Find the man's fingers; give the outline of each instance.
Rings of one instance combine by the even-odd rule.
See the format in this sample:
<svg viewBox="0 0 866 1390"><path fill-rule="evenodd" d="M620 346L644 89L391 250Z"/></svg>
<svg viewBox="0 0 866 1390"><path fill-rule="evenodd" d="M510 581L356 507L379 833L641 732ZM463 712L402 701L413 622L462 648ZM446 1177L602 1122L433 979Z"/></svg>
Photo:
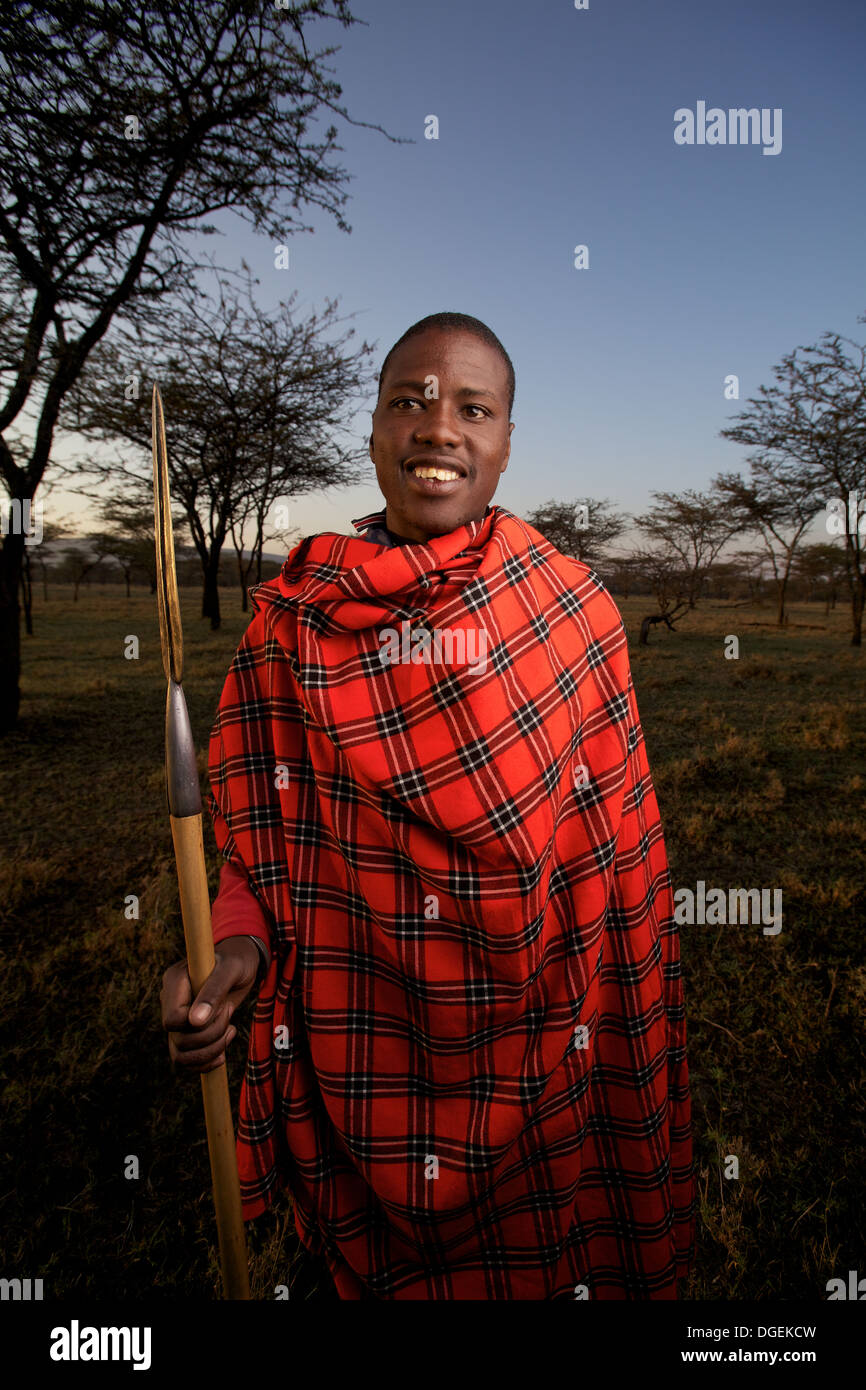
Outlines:
<svg viewBox="0 0 866 1390"><path fill-rule="evenodd" d="M177 1029L186 1025L189 1006L192 1001L193 993L185 961L181 961L168 968L165 972L160 996L163 1027L167 1029Z"/></svg>
<svg viewBox="0 0 866 1390"><path fill-rule="evenodd" d="M214 969L194 998L186 963L181 961L165 972L161 997L163 1024L168 1033L170 1059L180 1074L187 1075L211 1071L224 1064L226 1047L237 1035L237 1029L229 1024L231 1017L254 982L258 966L258 951L254 944L243 937L229 938L222 948L216 948Z"/></svg>
<svg viewBox="0 0 866 1390"><path fill-rule="evenodd" d="M225 1036L232 1010L230 1005L223 1005L206 1026L195 1028L188 1025L172 1031L171 1038L179 1052L191 1053L199 1049L208 1047L212 1044L218 1042Z"/></svg>
<svg viewBox="0 0 866 1390"><path fill-rule="evenodd" d="M189 1011L188 1022L193 1028L201 1028L217 1019L230 994L237 986L243 974L243 964L236 955L217 955L214 968L197 995Z"/></svg>
<svg viewBox="0 0 866 1390"><path fill-rule="evenodd" d="M169 1044L171 1060L183 1072L199 1073L212 1070L224 1063L226 1046L237 1036L237 1028L231 1026L207 1047L198 1046L189 1051L172 1037ZM184 1039L184 1043L192 1040ZM197 1035L194 1041L199 1040Z"/></svg>

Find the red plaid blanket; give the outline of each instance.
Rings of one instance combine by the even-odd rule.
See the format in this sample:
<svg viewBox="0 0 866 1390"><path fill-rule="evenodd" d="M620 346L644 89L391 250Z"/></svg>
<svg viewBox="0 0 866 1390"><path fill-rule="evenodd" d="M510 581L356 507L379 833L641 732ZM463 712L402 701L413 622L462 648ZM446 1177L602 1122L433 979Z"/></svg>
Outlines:
<svg viewBox="0 0 866 1390"><path fill-rule="evenodd" d="M329 533L307 538L291 552L279 577L252 590L255 611L226 679L210 744L211 808L219 850L244 873L270 921L273 958L256 1005L240 1106L238 1149L245 1218L265 1210L281 1182L290 1185L300 1239L328 1262L343 1298L444 1299L672 1299L693 1252L693 1183L683 993L668 867L618 609L591 568L566 558L508 510L494 505L483 518L440 538L390 548Z"/></svg>

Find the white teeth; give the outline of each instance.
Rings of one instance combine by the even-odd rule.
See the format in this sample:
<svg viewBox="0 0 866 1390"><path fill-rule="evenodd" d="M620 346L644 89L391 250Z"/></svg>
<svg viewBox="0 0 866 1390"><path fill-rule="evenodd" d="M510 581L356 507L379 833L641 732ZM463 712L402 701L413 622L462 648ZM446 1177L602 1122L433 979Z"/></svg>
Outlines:
<svg viewBox="0 0 866 1390"><path fill-rule="evenodd" d="M416 466L413 470L416 476L423 478L435 479L445 481L453 480L460 476L457 472L440 468Z"/></svg>

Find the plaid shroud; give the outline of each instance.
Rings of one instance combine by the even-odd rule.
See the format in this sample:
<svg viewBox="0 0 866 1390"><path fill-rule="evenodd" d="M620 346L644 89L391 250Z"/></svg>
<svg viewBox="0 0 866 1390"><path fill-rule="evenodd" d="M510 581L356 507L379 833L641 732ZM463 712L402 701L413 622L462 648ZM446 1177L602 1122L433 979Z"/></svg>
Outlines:
<svg viewBox="0 0 866 1390"><path fill-rule="evenodd" d="M292 1189L298 1233L311 1252L325 1256L343 1298L428 1299L672 1299L693 1254L693 1181L683 991L668 867L618 609L598 578L504 508L494 505L483 519L426 542L387 547L334 533L308 537L291 552L278 578L252 589L254 614L227 676L210 742L211 807L219 850L244 873L269 918L274 956L256 1005L240 1106L238 1149L245 1219L264 1211L282 1181ZM382 664L382 630L423 619L430 628L486 633L487 665ZM380 513L355 523L358 530L384 520Z"/></svg>

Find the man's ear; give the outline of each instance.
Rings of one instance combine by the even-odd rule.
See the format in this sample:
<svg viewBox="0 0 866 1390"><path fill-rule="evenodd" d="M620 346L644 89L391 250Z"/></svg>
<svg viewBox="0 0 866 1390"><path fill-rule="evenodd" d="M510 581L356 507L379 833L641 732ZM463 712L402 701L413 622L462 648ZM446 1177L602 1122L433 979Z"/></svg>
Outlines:
<svg viewBox="0 0 866 1390"><path fill-rule="evenodd" d="M508 461L510 457L511 447L511 433L515 427L513 421L509 426L509 435L507 440L504 458L502 466L500 470L500 474L504 472L507 467Z"/></svg>
<svg viewBox="0 0 866 1390"><path fill-rule="evenodd" d="M368 445L368 450L371 461L375 462L374 455L374 449L373 436L372 431L369 436Z"/></svg>

